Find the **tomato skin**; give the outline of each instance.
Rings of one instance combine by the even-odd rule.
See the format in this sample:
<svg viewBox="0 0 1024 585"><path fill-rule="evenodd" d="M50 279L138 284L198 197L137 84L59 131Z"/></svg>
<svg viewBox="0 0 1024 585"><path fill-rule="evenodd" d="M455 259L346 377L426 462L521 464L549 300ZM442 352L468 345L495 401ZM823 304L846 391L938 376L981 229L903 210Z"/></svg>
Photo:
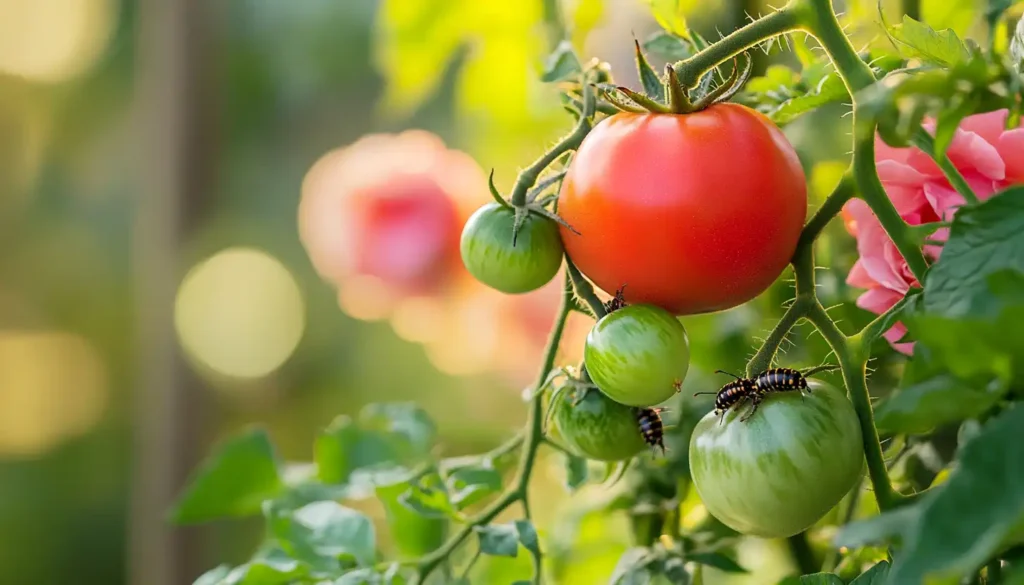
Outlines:
<svg viewBox="0 0 1024 585"><path fill-rule="evenodd" d="M505 293L514 294L528 292L539 288L550 281L561 266L563 251L557 224L550 219L530 213L520 229L514 246L512 232L514 213L512 209L494 202L483 206L469 218L463 230L460 245L463 261L468 271L482 283Z"/></svg>
<svg viewBox="0 0 1024 585"><path fill-rule="evenodd" d="M580 456L599 461L619 461L633 457L647 448L640 431L633 408L615 402L598 390L589 390L577 404L573 392L562 392L550 407L554 409L553 419L560 438L568 449Z"/></svg>
<svg viewBox="0 0 1024 585"><path fill-rule="evenodd" d="M680 316L728 309L756 297L775 281L791 260L806 216L807 202L805 176L797 155L780 130L763 115L739 104L723 103L686 115L618 113L600 122L585 139L575 155L559 195L558 214L581 234L561 228L565 250L582 272L608 293L624 287L627 302L656 304Z"/></svg>
<svg viewBox="0 0 1024 585"><path fill-rule="evenodd" d="M663 402L675 394L687 374L690 355L688 337L682 324L666 310L650 305L630 305L602 317L594 326L588 335L584 351L584 361L591 378L601 391L617 402L630 406L649 407Z"/></svg>
<svg viewBox="0 0 1024 585"><path fill-rule="evenodd" d="M744 534L768 538L789 537L810 527L834 507L862 476L864 469L861 433L856 414L846 395L835 388L811 379L812 393L802 397L794 392L769 395L747 422L738 421L750 406L728 410L721 425L712 410L699 422L691 436L689 460L694 485L708 511L723 523Z"/></svg>

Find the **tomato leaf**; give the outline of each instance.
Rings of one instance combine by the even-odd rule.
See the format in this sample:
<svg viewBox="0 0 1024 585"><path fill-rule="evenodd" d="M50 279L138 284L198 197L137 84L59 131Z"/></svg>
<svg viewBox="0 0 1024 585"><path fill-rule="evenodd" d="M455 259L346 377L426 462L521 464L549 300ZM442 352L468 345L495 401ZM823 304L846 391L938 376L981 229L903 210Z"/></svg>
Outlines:
<svg viewBox="0 0 1024 585"><path fill-rule="evenodd" d="M565 467L566 475L565 484L568 490L572 492L587 481L589 472L587 460L585 458L573 455L566 455L565 460Z"/></svg>
<svg viewBox="0 0 1024 585"><path fill-rule="evenodd" d="M945 483L931 491L915 507L920 508L919 521L906 525L903 551L892 566L890 583L912 583L925 582L932 578L955 579L975 571L1002 546L1003 542L1024 518L1024 467L1024 441L1020 441L1020 432L1024 425L1024 408L1018 406L1009 409L989 422L977 436L962 448L956 469Z"/></svg>
<svg viewBox="0 0 1024 585"><path fill-rule="evenodd" d="M358 565L365 566L373 563L376 549L375 532L372 521L362 513L332 501L323 501L309 504L298 509L291 510L271 505L266 507L270 531L285 552L294 558L307 562L316 568L333 568L338 566L340 558L350 558Z"/></svg>
<svg viewBox="0 0 1024 585"><path fill-rule="evenodd" d="M436 434L435 424L422 408L410 402L368 404L361 412L356 421L345 415L338 416L318 437L314 446L314 459L318 468L318 475L321 481L335 484L348 482L353 473L358 470L388 464L413 465L427 458Z"/></svg>
<svg viewBox="0 0 1024 585"><path fill-rule="evenodd" d="M375 585L380 582L380 577L378 573L371 569L359 569L347 572L338 579L333 582L332 585Z"/></svg>
<svg viewBox="0 0 1024 585"><path fill-rule="evenodd" d="M733 559L720 553L714 552L709 553L697 553L685 555L687 560L701 564L710 566L728 573L748 573L748 571L740 565Z"/></svg>
<svg viewBox="0 0 1024 585"><path fill-rule="evenodd" d="M482 553L494 556L517 557L520 537L516 524L510 523L506 524L494 524L482 526L475 526L474 530L478 536L480 549Z"/></svg>
<svg viewBox="0 0 1024 585"><path fill-rule="evenodd" d="M1009 53L1012 60L1018 71L1024 71L1024 19L1019 19L1012 39L1009 48Z"/></svg>
<svg viewBox="0 0 1024 585"><path fill-rule="evenodd" d="M404 556L415 557L428 553L435 549L444 539L448 523L446 514L439 518L433 514L423 515L399 499L410 489L411 472L404 477L397 477L390 483L380 482L375 489L375 495L384 507L388 527L398 549ZM436 474L429 479L434 485L442 481Z"/></svg>
<svg viewBox="0 0 1024 585"><path fill-rule="evenodd" d="M800 576L799 585L845 585L842 579L841 579L836 575L828 573L816 573L812 574Z"/></svg>
<svg viewBox="0 0 1024 585"><path fill-rule="evenodd" d="M899 51L907 57L920 59L928 63L949 67L968 59L970 54L965 44L952 29L946 29L940 32L935 30L926 24L904 15L902 23L886 27L890 39Z"/></svg>
<svg viewBox="0 0 1024 585"><path fill-rule="evenodd" d="M924 308L928 313L950 317L978 316L987 317L995 316L1002 305L989 290L988 276L1005 268L1024 273L1024 187L1018 186L1006 190L979 204L963 206L955 215L948 240L944 246L940 260L929 270L925 280Z"/></svg>
<svg viewBox="0 0 1024 585"><path fill-rule="evenodd" d="M885 585L890 566L888 562L883 560L872 567L851 581L849 585Z"/></svg>
<svg viewBox="0 0 1024 585"><path fill-rule="evenodd" d="M450 496L451 503L458 509L463 509L498 491L502 488L502 476L488 461L484 461L480 464L461 467L451 472L445 480Z"/></svg>
<svg viewBox="0 0 1024 585"><path fill-rule="evenodd" d="M688 35L688 30L684 13L683 0L646 0L655 19L660 26L667 31L679 35Z"/></svg>
<svg viewBox="0 0 1024 585"><path fill-rule="evenodd" d="M261 429L251 429L227 440L214 449L195 473L170 514L171 521L182 524L206 522L220 517L237 517L258 514L262 503L283 493L285 486L281 477L273 447L266 432Z"/></svg>
<svg viewBox="0 0 1024 585"><path fill-rule="evenodd" d="M193 585L220 585L231 572L231 567L225 564L219 566L206 572L193 582Z"/></svg>
<svg viewBox="0 0 1024 585"><path fill-rule="evenodd" d="M833 545L837 547L858 548L868 545L883 544L900 537L904 528L908 525L916 522L920 512L916 506L906 506L865 519L853 522L842 527L834 539Z"/></svg>
<svg viewBox="0 0 1024 585"><path fill-rule="evenodd" d="M677 61L690 57L693 53L691 45L687 43L685 39L665 31L657 31L646 40L643 44L643 50L656 55L666 60L673 61Z"/></svg>
<svg viewBox="0 0 1024 585"><path fill-rule="evenodd" d="M410 510L428 518L458 517L458 513L444 490L436 487L417 485L412 485L398 498L398 502Z"/></svg>
<svg viewBox="0 0 1024 585"><path fill-rule="evenodd" d="M532 555L539 558L540 554L540 549L538 536L535 528L530 520L517 520L513 522L519 541Z"/></svg>
<svg viewBox="0 0 1024 585"><path fill-rule="evenodd" d="M541 80L545 82L550 82L566 80L573 78L582 72L582 66L574 48L571 42L563 39L555 49L546 59Z"/></svg>
<svg viewBox="0 0 1024 585"><path fill-rule="evenodd" d="M975 417L985 412L1004 396L1009 387L1003 380L993 379L985 389L966 383L950 375L940 374L926 381L915 384L894 394L875 409L876 424L880 432L888 434L902 433L913 434L923 434L939 426Z"/></svg>
<svg viewBox="0 0 1024 585"><path fill-rule="evenodd" d="M611 575L607 585L646 585L650 582L651 576L647 568L653 560L647 548L641 547L635 547L627 550L622 554Z"/></svg>

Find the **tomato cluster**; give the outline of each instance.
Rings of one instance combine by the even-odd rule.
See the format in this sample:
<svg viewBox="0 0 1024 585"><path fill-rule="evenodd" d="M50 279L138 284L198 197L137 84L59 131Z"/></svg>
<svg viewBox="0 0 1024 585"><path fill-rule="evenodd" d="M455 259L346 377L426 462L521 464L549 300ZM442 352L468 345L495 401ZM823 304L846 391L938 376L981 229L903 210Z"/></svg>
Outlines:
<svg viewBox="0 0 1024 585"><path fill-rule="evenodd" d="M795 153L778 128L761 114L738 104L721 103L688 114L618 113L599 122L582 142L568 168L557 195L557 214L566 223L560 226L544 215L529 213L517 224L516 207L495 202L480 208L466 225L461 238L461 256L469 272L493 289L517 295L552 281L564 253L599 289L617 294L585 338L583 354L586 375L572 381L572 391L556 393L549 407L559 438L569 450L593 460L616 461L633 458L650 444L660 444L660 418L652 435L649 409L678 393L689 368L689 338L678 317L729 309L758 296L777 279L792 259L805 218L807 202L804 172ZM813 525L851 489L862 473L861 437L856 414L842 392L816 382L798 392L776 397L735 400L720 414L710 411L690 436L689 457L694 484L710 514L742 533L768 537L790 536ZM760 409L739 415L739 404Z"/></svg>

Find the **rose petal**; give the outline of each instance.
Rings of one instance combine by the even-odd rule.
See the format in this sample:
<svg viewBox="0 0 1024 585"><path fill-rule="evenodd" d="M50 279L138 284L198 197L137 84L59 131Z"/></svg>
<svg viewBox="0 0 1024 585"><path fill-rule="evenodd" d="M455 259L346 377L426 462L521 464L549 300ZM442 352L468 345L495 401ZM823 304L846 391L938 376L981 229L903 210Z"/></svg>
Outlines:
<svg viewBox="0 0 1024 585"><path fill-rule="evenodd" d="M912 355L915 342L909 342L897 343L907 334L907 329L903 324L898 322L882 335L890 344L894 349L906 355Z"/></svg>
<svg viewBox="0 0 1024 585"><path fill-rule="evenodd" d="M950 186L936 182L930 182L924 186L924 194L930 204L943 221L951 221L956 209L965 203L964 198Z"/></svg>
<svg viewBox="0 0 1024 585"><path fill-rule="evenodd" d="M860 295L856 301L858 307L876 314L881 314L896 304L904 295L883 287L876 287Z"/></svg>
<svg viewBox="0 0 1024 585"><path fill-rule="evenodd" d="M908 147L902 148L898 148L890 146L883 141L880 137L876 135L875 144L875 158L877 163L886 160L890 160L899 163L906 164L907 160L913 149Z"/></svg>
<svg viewBox="0 0 1024 585"><path fill-rule="evenodd" d="M847 205L847 209L857 226L857 246L863 266L868 275L882 286L905 293L909 287L902 275L902 270L899 264L892 261L892 252L887 252L887 248L895 248L893 244L879 222L865 202L861 200L852 200Z"/></svg>
<svg viewBox="0 0 1024 585"><path fill-rule="evenodd" d="M880 285L870 277L859 258L852 267L845 282L849 285L853 287L870 289Z"/></svg>
<svg viewBox="0 0 1024 585"><path fill-rule="evenodd" d="M1017 129L1006 131L1000 136L997 145L997 149L1006 164L1006 180L1016 183L1024 182L1024 128Z"/></svg>
<svg viewBox="0 0 1024 585"><path fill-rule="evenodd" d="M1004 109L995 111L972 115L967 117L961 122L960 127L963 130L975 133L991 144L996 145L1001 135L1005 130L1006 121L1009 113L1007 109Z"/></svg>

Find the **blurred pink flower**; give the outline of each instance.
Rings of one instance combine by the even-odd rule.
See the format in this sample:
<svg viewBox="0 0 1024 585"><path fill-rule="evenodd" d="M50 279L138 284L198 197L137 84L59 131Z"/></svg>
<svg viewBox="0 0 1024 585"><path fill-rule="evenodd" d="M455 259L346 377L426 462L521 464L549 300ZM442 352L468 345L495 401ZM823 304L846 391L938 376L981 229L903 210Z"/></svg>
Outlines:
<svg viewBox="0 0 1024 585"><path fill-rule="evenodd" d="M1007 109L967 117L960 125L947 151L948 156L980 199L984 200L1010 185L1024 183L1024 128L1006 130ZM965 200L954 189L931 157L916 148L892 148L876 138L876 160L879 177L890 199L903 219L912 225L950 220ZM914 286L920 286L901 255L865 202L856 198L843 207L843 217L848 231L856 238L859 258L850 271L846 282L851 286L867 289L857 300L857 306L879 315L892 307ZM907 332L903 323L897 323L885 333L885 337L896 350L908 355L913 351L914 342L899 342ZM941 252L941 245L925 245L925 255L936 260ZM948 237L948 227L936 231L929 239L943 243ZM930 132L934 132L934 120L923 124Z"/></svg>

